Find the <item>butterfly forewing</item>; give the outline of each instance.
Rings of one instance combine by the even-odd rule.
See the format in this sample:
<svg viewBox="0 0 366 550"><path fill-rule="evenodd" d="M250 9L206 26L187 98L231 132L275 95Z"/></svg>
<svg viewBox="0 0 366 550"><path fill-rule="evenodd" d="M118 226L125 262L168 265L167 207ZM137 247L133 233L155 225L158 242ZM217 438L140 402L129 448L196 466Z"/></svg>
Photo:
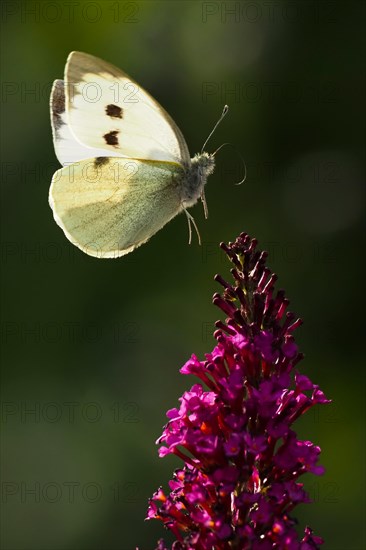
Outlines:
<svg viewBox="0 0 366 550"><path fill-rule="evenodd" d="M181 163L186 166L190 164L189 152L182 134L172 119L156 101L134 81L118 68L93 56L78 52L72 52L68 58L65 73L66 114L70 130L78 142L88 147L105 150L113 154L142 159L162 160Z"/></svg>
<svg viewBox="0 0 366 550"><path fill-rule="evenodd" d="M112 156L121 156L121 154L116 152L111 152L106 149L100 149L88 147L79 142L72 133L68 125L65 109L65 103L64 80L55 80L52 88L50 104L51 114L51 120L53 139L56 156L61 164L64 165L93 157Z"/></svg>

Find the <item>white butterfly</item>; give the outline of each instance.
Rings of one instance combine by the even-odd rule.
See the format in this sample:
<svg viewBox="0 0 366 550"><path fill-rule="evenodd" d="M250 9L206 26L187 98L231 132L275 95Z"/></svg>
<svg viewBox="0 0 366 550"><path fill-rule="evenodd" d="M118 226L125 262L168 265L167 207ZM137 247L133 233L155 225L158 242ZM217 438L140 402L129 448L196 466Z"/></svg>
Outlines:
<svg viewBox="0 0 366 550"><path fill-rule="evenodd" d="M191 236L190 222L194 220L187 210L201 198L207 218L204 188L208 176L214 171L214 155L202 152L191 159L182 133L168 114L151 96L121 70L106 62L85 53L72 52L67 59L64 80L55 80L51 94L51 117L55 152L63 167L54 174L50 189L49 200L55 220L70 241L89 255L102 258L114 258L127 254L146 241L181 211L185 211L189 222L189 231ZM227 111L227 105L215 128Z"/></svg>

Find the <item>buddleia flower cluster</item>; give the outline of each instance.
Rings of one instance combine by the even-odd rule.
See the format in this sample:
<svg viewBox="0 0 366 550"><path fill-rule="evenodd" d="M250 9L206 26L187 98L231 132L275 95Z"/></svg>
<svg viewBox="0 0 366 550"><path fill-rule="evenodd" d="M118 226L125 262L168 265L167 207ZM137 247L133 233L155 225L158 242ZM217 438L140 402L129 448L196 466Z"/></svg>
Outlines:
<svg viewBox="0 0 366 550"><path fill-rule="evenodd" d="M226 322L218 321L214 335L217 341L216 347L201 360L194 354L181 369L182 374L195 375L200 381L180 397L180 406L167 412L168 421L158 442L160 458L172 453L182 460L183 466L176 470L169 484L169 494L159 488L150 500L147 519L158 519L175 535L172 550L309 550L318 548L324 542L307 526L302 534L297 533L294 509L298 504L309 502L309 497L299 479L306 472L321 476L325 470L318 463L320 448L310 441L300 440L293 428L294 422L314 405L329 403L323 392L296 368L302 357L294 339L294 331L302 322L287 310L289 302L283 290L275 290L276 277L266 265L267 252L257 251L257 241L242 233L233 243L220 245L233 265L231 272L234 281L229 283L218 274L214 279L223 286L223 294L214 294L213 301L226 315ZM168 550L162 539L156 550Z"/></svg>

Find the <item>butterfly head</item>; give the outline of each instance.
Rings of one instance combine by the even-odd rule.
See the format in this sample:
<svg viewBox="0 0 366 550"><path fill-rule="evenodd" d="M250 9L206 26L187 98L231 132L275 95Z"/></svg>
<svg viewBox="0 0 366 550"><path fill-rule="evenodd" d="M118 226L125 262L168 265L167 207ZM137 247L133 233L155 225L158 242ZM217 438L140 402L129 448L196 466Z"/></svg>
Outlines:
<svg viewBox="0 0 366 550"><path fill-rule="evenodd" d="M199 178L204 180L204 183L206 183L207 177L213 173L215 165L215 159L214 154L204 152L198 153L191 159L192 170L197 172Z"/></svg>
<svg viewBox="0 0 366 550"><path fill-rule="evenodd" d="M204 187L207 181L208 176L213 173L215 165L215 153L211 154L204 151L207 144L217 127L226 115L228 111L228 106L225 105L221 115L214 127L205 141L200 153L197 153L191 160L191 164L188 172L184 189L183 203L184 207L189 207L195 204L199 197L201 198L204 208L205 217L207 218L208 212L204 192Z"/></svg>
<svg viewBox="0 0 366 550"><path fill-rule="evenodd" d="M191 164L186 175L186 181L184 187L184 192L183 201L184 207L189 207L194 205L200 197L204 206L206 218L207 216L207 208L204 193L204 187L207 181L208 176L214 172L215 160L214 155L204 152L202 153L197 153L191 160Z"/></svg>

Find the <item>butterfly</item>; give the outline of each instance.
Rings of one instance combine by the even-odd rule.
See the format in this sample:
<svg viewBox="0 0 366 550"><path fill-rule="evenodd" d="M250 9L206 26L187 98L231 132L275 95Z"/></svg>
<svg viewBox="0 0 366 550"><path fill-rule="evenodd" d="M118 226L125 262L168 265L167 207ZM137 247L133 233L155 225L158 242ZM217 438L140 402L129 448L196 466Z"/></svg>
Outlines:
<svg viewBox="0 0 366 550"><path fill-rule="evenodd" d="M201 199L207 216L204 188L208 177L214 170L215 162L214 155L202 151L191 158L183 135L168 113L143 89L123 71L96 57L82 52L72 52L67 59L64 80L55 80L52 88L50 103L53 140L56 155L63 167L53 175L49 196L49 201L55 220L70 241L88 255L100 258L115 258L127 254L145 242L180 212L186 212L191 240L191 221L199 234L193 218L187 209ZM204 145L228 110L227 105Z"/></svg>

